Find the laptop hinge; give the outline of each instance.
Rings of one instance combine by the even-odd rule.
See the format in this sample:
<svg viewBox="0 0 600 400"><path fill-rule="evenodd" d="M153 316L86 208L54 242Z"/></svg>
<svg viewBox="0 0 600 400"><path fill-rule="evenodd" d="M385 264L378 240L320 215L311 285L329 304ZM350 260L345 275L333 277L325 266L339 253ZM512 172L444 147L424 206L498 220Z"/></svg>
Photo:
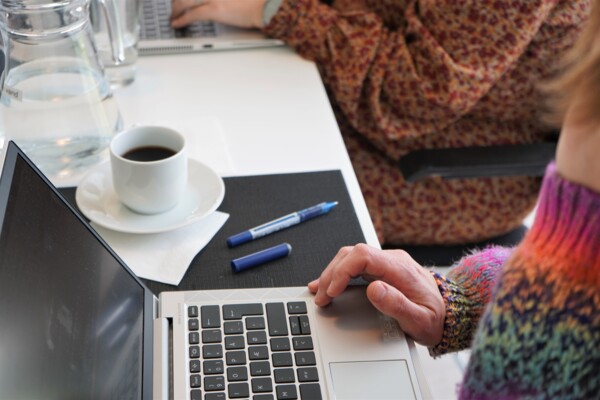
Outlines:
<svg viewBox="0 0 600 400"><path fill-rule="evenodd" d="M163 399L165 400L169 398L169 372L170 368L169 351L169 321L165 318L158 318L153 321L154 336L153 351L154 356L153 365L153 395L155 399Z"/></svg>

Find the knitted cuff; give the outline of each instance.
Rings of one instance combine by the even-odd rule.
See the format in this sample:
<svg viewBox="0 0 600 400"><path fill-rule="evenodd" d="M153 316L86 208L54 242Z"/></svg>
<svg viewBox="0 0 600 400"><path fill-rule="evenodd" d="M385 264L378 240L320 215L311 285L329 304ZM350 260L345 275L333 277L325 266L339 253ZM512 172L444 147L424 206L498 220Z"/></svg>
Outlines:
<svg viewBox="0 0 600 400"><path fill-rule="evenodd" d="M491 247L464 257L456 265L445 277L436 273L433 274L446 306L446 315L442 340L439 344L429 349L430 354L434 357L450 352L462 350L469 347L484 309L491 299L491 294L495 286L504 263L512 253L512 249L497 247Z"/></svg>
<svg viewBox="0 0 600 400"><path fill-rule="evenodd" d="M473 322L473 309L477 306L465 294L463 289L447 278L437 273L432 273L446 305L446 315L444 323L444 333L441 342L434 346L429 348L429 352L432 357L436 357L450 352L457 351L467 348L470 344L475 330L477 326L477 321Z"/></svg>

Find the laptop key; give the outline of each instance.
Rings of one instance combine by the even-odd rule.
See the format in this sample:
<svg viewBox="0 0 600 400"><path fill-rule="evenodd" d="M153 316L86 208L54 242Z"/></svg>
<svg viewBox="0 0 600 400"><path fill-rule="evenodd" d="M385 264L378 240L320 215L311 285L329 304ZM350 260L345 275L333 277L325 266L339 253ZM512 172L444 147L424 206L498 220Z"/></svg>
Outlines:
<svg viewBox="0 0 600 400"><path fill-rule="evenodd" d="M296 352L294 355L295 361L297 366L301 366L316 365L316 359L315 354L316 353L307 351L305 352Z"/></svg>
<svg viewBox="0 0 600 400"><path fill-rule="evenodd" d="M299 302L288 302L287 305L288 310L289 314L306 314L307 312L307 308L306 303L302 301L297 301Z"/></svg>
<svg viewBox="0 0 600 400"><path fill-rule="evenodd" d="M248 348L248 356L250 360L267 360L269 357L269 351L267 346L252 346Z"/></svg>
<svg viewBox="0 0 600 400"><path fill-rule="evenodd" d="M309 320L307 315L301 315L300 317L299 315L299 320L300 324L301 332L304 335L310 335L311 333L310 325Z"/></svg>
<svg viewBox="0 0 600 400"><path fill-rule="evenodd" d="M188 317L192 318L196 318L199 316L198 311L198 307L196 306L189 306L188 309Z"/></svg>
<svg viewBox="0 0 600 400"><path fill-rule="evenodd" d="M222 345L218 344L208 344L210 345L206 345L202 346L202 352L203 356L205 359L216 358L220 358L223 356L223 352Z"/></svg>
<svg viewBox="0 0 600 400"><path fill-rule="evenodd" d="M219 306L215 305L208 306L201 306L201 312L202 328L220 328L221 323Z"/></svg>
<svg viewBox="0 0 600 400"><path fill-rule="evenodd" d="M204 361L203 364L204 373L208 375L219 374L225 373L224 372L224 364L222 360L207 360L209 361Z"/></svg>
<svg viewBox="0 0 600 400"><path fill-rule="evenodd" d="M200 356L200 350L199 346L190 346L189 349L189 357L192 358L199 358Z"/></svg>
<svg viewBox="0 0 600 400"><path fill-rule="evenodd" d="M254 393L271 392L273 391L273 386L271 378L254 378L251 380L252 390Z"/></svg>
<svg viewBox="0 0 600 400"><path fill-rule="evenodd" d="M272 394L257 394L252 397L252 400L274 400L274 398Z"/></svg>
<svg viewBox="0 0 600 400"><path fill-rule="evenodd" d="M190 332L189 335L189 344L199 344L199 333L197 332Z"/></svg>
<svg viewBox="0 0 600 400"><path fill-rule="evenodd" d="M264 317L260 316L262 317L247 317L246 320L246 329L250 330L254 330L265 329L265 322Z"/></svg>
<svg viewBox="0 0 600 400"><path fill-rule="evenodd" d="M230 398L246 398L250 395L248 383L232 383L228 385L228 393Z"/></svg>
<svg viewBox="0 0 600 400"><path fill-rule="evenodd" d="M289 338L285 337L278 337L270 339L270 345L271 351L289 351L291 348Z"/></svg>
<svg viewBox="0 0 600 400"><path fill-rule="evenodd" d="M266 344L267 342L267 336L265 331L252 331L247 333L247 341L249 345L262 344Z"/></svg>
<svg viewBox="0 0 600 400"><path fill-rule="evenodd" d="M223 305L223 318L226 320L231 320L240 319L244 316L257 315L264 315L262 304L258 303L253 303L251 304L241 304L227 305Z"/></svg>
<svg viewBox="0 0 600 400"><path fill-rule="evenodd" d="M293 365L291 353L287 352L285 353L276 353L272 354L272 358L273 366L276 367L288 367Z"/></svg>
<svg viewBox="0 0 600 400"><path fill-rule="evenodd" d="M312 383L310 384L302 384L299 386L300 390L300 396L302 400L322 400L321 390L319 384Z"/></svg>
<svg viewBox="0 0 600 400"><path fill-rule="evenodd" d="M240 349L245 348L245 340L244 336L240 335L235 335L237 336L229 336L225 338L225 349L228 350Z"/></svg>
<svg viewBox="0 0 600 400"><path fill-rule="evenodd" d="M301 382L316 382L319 380L318 377L318 372L316 367L307 367L303 368L299 368L297 369L298 381Z"/></svg>
<svg viewBox="0 0 600 400"><path fill-rule="evenodd" d="M193 318L188 320L188 329L191 331L195 331L199 329L199 320L195 318Z"/></svg>
<svg viewBox="0 0 600 400"><path fill-rule="evenodd" d="M206 394L204 400L226 400L227 397L226 396L225 392L212 392Z"/></svg>
<svg viewBox="0 0 600 400"><path fill-rule="evenodd" d="M191 390L190 395L191 400L202 400L202 391L199 389L193 389L195 390Z"/></svg>
<svg viewBox="0 0 600 400"><path fill-rule="evenodd" d="M230 351L226 352L226 361L227 365L241 365L246 364L247 360L246 359L246 352L242 350L238 351Z"/></svg>
<svg viewBox="0 0 600 400"><path fill-rule="evenodd" d="M276 391L277 399L280 400L293 400L298 399L298 395L297 393L296 386L294 385L279 385L277 386L276 387Z"/></svg>
<svg viewBox="0 0 600 400"><path fill-rule="evenodd" d="M228 321L223 323L224 331L226 335L233 334L239 334L244 332L244 328L243 323L242 321Z"/></svg>
<svg viewBox="0 0 600 400"><path fill-rule="evenodd" d="M201 371L200 362L199 360L191 360L189 363L189 372L192 373L197 373Z"/></svg>
<svg viewBox="0 0 600 400"><path fill-rule="evenodd" d="M289 323L292 336L293 335L300 335L301 333L300 321L298 316L290 316L289 319Z"/></svg>
<svg viewBox="0 0 600 400"><path fill-rule="evenodd" d="M209 330L203 330L202 333L202 342L205 343L220 343L222 340L222 335L221 330L217 329L213 329Z"/></svg>
<svg viewBox="0 0 600 400"><path fill-rule="evenodd" d="M250 372L252 376L261 376L270 375L271 373L270 363L267 361L255 361L250 363Z"/></svg>
<svg viewBox="0 0 600 400"><path fill-rule="evenodd" d="M194 374L190 376L190 386L193 388L197 388L201 386L201 379L200 375L196 374Z"/></svg>
<svg viewBox="0 0 600 400"><path fill-rule="evenodd" d="M292 338L293 346L294 350L311 350L313 349L313 345L312 338L309 336L302 336L298 337L294 337Z"/></svg>
<svg viewBox="0 0 600 400"><path fill-rule="evenodd" d="M204 389L207 391L211 391L224 390L225 386L225 381L224 376L210 376L204 378Z"/></svg>
<svg viewBox="0 0 600 400"><path fill-rule="evenodd" d="M248 372L246 367L245 366L242 366L238 367L228 367L227 370L227 377L229 381L244 381L248 380Z"/></svg>
<svg viewBox="0 0 600 400"><path fill-rule="evenodd" d="M293 368L279 368L274 370L275 382L278 383L291 383L295 382L295 373Z"/></svg>
<svg viewBox="0 0 600 400"><path fill-rule="evenodd" d="M288 335L288 331L285 310L283 303L266 303L267 318L269 327L269 334L272 336L281 336Z"/></svg>

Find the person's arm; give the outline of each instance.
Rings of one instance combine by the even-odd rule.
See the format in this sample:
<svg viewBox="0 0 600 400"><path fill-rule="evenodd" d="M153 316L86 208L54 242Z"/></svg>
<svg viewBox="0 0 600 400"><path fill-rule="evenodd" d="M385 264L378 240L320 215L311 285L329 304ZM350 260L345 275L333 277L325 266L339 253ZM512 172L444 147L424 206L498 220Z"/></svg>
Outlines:
<svg viewBox="0 0 600 400"><path fill-rule="evenodd" d="M544 181L534 225L506 263L491 302L483 316L472 346L472 350L461 393L463 398L518 398L525 395L529 397L558 398L568 393L580 398L596 397L600 386L597 373L600 363L600 296L600 193L565 179L550 165ZM597 176L590 176L589 183L600 182Z"/></svg>
<svg viewBox="0 0 600 400"><path fill-rule="evenodd" d="M497 81L514 66L556 4L558 0L525 0L506 2L473 0L465 1L444 0L429 2L410 1L404 12L403 24L391 28L381 17L385 12L356 11L343 13L316 0L284 0L277 12L264 29L269 35L283 40L304 57L316 61L329 88L344 114L355 128L384 150L391 151L390 145L397 138L421 135L439 131L470 111ZM393 7L388 5L388 12L399 12Z"/></svg>

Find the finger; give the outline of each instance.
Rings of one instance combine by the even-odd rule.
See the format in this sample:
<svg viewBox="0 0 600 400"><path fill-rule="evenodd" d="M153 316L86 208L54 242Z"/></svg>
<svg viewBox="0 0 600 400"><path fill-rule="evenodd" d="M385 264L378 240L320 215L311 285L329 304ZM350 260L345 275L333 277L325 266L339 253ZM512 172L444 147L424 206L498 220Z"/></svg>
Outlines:
<svg viewBox="0 0 600 400"><path fill-rule="evenodd" d="M174 19L180 16L187 10L197 5L195 0L173 0L171 6L171 19Z"/></svg>
<svg viewBox="0 0 600 400"><path fill-rule="evenodd" d="M423 345L430 346L437 344L441 338L440 331L435 324L432 324L432 319L428 314L428 310L410 300L400 291L382 281L375 281L370 284L367 289L367 297L371 302L380 312L393 318L397 321L401 329L415 340Z"/></svg>
<svg viewBox="0 0 600 400"><path fill-rule="evenodd" d="M406 321L412 319L418 311L416 307L412 307L413 303L409 301L403 293L394 288L382 281L373 281L367 288L367 297L376 308L383 313L396 319L400 324L401 328L405 329Z"/></svg>
<svg viewBox="0 0 600 400"><path fill-rule="evenodd" d="M333 298L339 296L346 288L350 280L359 276L368 275L369 279L382 277L382 269L386 268L384 262L373 261L379 258L377 252L382 253L378 250L365 244L358 244L352 248L351 252L342 260L337 265L332 268L330 281L326 293L329 297Z"/></svg>
<svg viewBox="0 0 600 400"><path fill-rule="evenodd" d="M171 21L171 26L175 28L183 27L189 25L194 22L199 21L213 19L210 17L211 9L210 4L208 0L206 0L198 5L187 9L181 14L177 17Z"/></svg>
<svg viewBox="0 0 600 400"><path fill-rule="evenodd" d="M308 283L308 288L313 294L317 292L319 285L319 279L316 279Z"/></svg>
<svg viewBox="0 0 600 400"><path fill-rule="evenodd" d="M327 294L327 289L330 283L331 279L332 272L342 261L351 251L352 247L347 246L340 249L336 255L324 270L321 275L318 279L318 287L315 296L315 303L320 306L324 306L330 303L332 299Z"/></svg>

